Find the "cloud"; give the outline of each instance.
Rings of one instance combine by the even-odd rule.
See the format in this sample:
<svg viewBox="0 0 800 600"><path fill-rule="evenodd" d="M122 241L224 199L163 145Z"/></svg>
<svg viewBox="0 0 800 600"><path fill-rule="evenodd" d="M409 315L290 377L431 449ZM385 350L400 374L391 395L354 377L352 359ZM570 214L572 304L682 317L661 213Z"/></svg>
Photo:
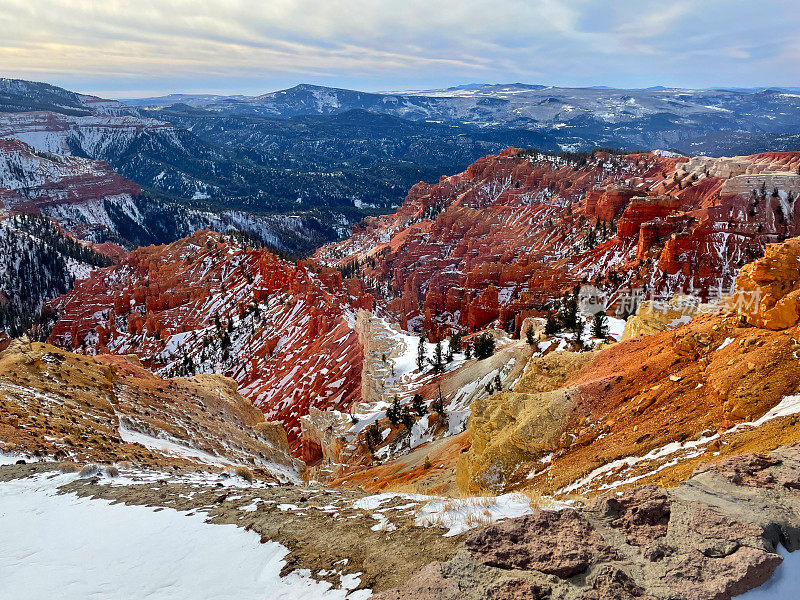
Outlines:
<svg viewBox="0 0 800 600"><path fill-rule="evenodd" d="M373 89L443 85L460 82L525 80L559 84L649 85L653 84L722 85L798 84L799 52L795 41L800 19L792 3L774 0L757 3L706 0L702 3L635 1L598 2L586 0L461 0L388 2L384 0L169 0L104 0L0 0L0 70L3 75L42 79L109 90L142 88L176 91L189 88L215 90L227 85L242 86L234 90L249 93L288 82L312 81ZM700 57L713 57L714 66L698 63Z"/></svg>

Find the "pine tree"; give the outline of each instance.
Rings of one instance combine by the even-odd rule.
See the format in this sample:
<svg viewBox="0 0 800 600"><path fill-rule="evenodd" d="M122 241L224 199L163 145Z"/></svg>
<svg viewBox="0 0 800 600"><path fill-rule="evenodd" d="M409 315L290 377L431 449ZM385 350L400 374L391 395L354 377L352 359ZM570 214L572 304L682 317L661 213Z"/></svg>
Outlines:
<svg viewBox="0 0 800 600"><path fill-rule="evenodd" d="M449 348L452 353L456 353L461 352L461 343L462 337L460 333L456 332L451 335L449 342Z"/></svg>
<svg viewBox="0 0 800 600"><path fill-rule="evenodd" d="M441 372L444 368L442 347L441 340L437 341L435 346L433 358L432 357L431 362L434 372Z"/></svg>
<svg viewBox="0 0 800 600"><path fill-rule="evenodd" d="M416 363L419 371L423 371L426 361L425 335L423 333L419 339Z"/></svg>
<svg viewBox="0 0 800 600"><path fill-rule="evenodd" d="M574 340L579 346L583 344L583 337L585 329L585 324L583 320L579 317L578 317L575 324L574 331Z"/></svg>
<svg viewBox="0 0 800 600"><path fill-rule="evenodd" d="M482 333L475 341L474 347L475 357L478 359L483 359L487 358L493 354L495 349L495 342L494 337L487 333Z"/></svg>
<svg viewBox="0 0 800 600"><path fill-rule="evenodd" d="M446 413L445 410L444 403L441 391L440 385L438 389L438 394L436 398L432 401L431 406L431 410L436 413L441 417L444 417Z"/></svg>
<svg viewBox="0 0 800 600"><path fill-rule="evenodd" d="M573 296L564 299L562 308L559 316L562 324L568 330L575 330L578 319L578 307L577 298Z"/></svg>
<svg viewBox="0 0 800 600"><path fill-rule="evenodd" d="M424 402L423 398L421 394L418 393L414 395L412 402L411 408L415 413L421 417L427 414L428 410Z"/></svg>
<svg viewBox="0 0 800 600"><path fill-rule="evenodd" d="M382 435L380 427L377 422L373 422L367 429L366 434L366 440L370 453L374 454L378 446L382 440Z"/></svg>
<svg viewBox="0 0 800 600"><path fill-rule="evenodd" d="M399 423L401 419L401 408L398 397L395 395L392 405L386 409L386 415L390 422L395 425Z"/></svg>
<svg viewBox="0 0 800 600"><path fill-rule="evenodd" d="M557 318L552 314L549 310L546 317L545 332L548 336L551 336L558 332L561 328L561 325Z"/></svg>
<svg viewBox="0 0 800 600"><path fill-rule="evenodd" d="M535 343L534 331L533 326L529 324L525 331L526 341L528 345L533 346Z"/></svg>
<svg viewBox="0 0 800 600"><path fill-rule="evenodd" d="M591 329L592 337L601 339L605 339L608 335L608 319L605 313L601 312L597 312L593 317Z"/></svg>

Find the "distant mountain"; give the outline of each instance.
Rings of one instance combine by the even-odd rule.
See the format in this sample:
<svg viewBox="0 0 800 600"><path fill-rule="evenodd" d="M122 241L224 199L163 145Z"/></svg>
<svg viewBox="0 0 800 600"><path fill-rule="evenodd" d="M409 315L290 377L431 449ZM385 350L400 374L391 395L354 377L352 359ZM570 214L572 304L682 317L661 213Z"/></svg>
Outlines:
<svg viewBox="0 0 800 600"><path fill-rule="evenodd" d="M631 149L654 149L668 147L687 152L693 151L693 144L709 135L716 136L716 142L708 148L716 154L732 154L734 148L725 146L725 132L750 132L756 140L758 134L800 135L800 96L791 89L694 90L659 87L638 90L614 89L601 86L590 88L564 88L516 83L512 84L471 84L438 90L374 93L304 84L287 89L252 97L212 99L206 102L193 101L192 106L213 113L236 117L255 116L285 119L302 116L331 116L357 110L388 115L412 121L471 126L503 132L508 129L533 131L548 135L562 150L588 150L604 146ZM766 151L771 147L762 143L751 151Z"/></svg>
<svg viewBox="0 0 800 600"><path fill-rule="evenodd" d="M139 184L146 194L168 202L188 204L191 208L217 212L231 210L247 213L289 213L301 216L309 211L323 211L318 216L328 223L326 242L336 238L366 214L374 214L401 203L408 188L421 180L434 181L443 173L456 172L478 157L511 145L559 149L558 143L543 132L490 130L457 124L435 124L367 111L363 108L287 118L254 114L231 114L198 106L206 101L181 95L172 97L183 101L168 107L129 107L115 115L99 100L45 85L53 97L52 108L25 99L36 96L39 84L16 83L16 111L0 114L0 138L13 138L29 144L35 151L84 157L108 162L118 173ZM290 94L274 94L286 107L294 104L297 113L324 89L301 85ZM353 92L349 98L364 96L358 106L369 107L378 96ZM212 105L242 102L233 98L213 97Z"/></svg>
<svg viewBox="0 0 800 600"><path fill-rule="evenodd" d="M512 146L556 153L586 151L602 146L630 150L667 149L689 154L731 155L800 148L800 95L778 90L719 90L563 88L523 84L477 84L417 92L373 93L305 84L255 97L177 94L136 102L137 107L72 92L46 84L5 79L0 81L0 137L27 143L35 152L105 161L114 171L139 185L148 202L140 210L158 220L168 213L189 221L158 228L149 217L135 219L127 226L114 225L129 243L169 241L193 224L228 227L230 223L256 224L247 229L269 244L288 219L299 236L280 248L306 252L322 241L333 241L365 216L381 214L402 203L408 189L420 181L435 183L441 175L458 173L478 158Z"/></svg>
<svg viewBox="0 0 800 600"><path fill-rule="evenodd" d="M9 112L50 111L67 115L78 116L84 116L92 114L104 114L113 115L132 114L131 110L122 103L114 100L106 100L93 96L75 93L46 83L34 82L16 79L0 78L0 113Z"/></svg>
<svg viewBox="0 0 800 600"><path fill-rule="evenodd" d="M202 106L210 103L228 100L238 100L245 99L247 96L239 95L233 95L229 96L210 94L182 94L176 93L163 96L125 99L119 100L124 104L132 107L147 106L170 106L176 104L185 104L189 106Z"/></svg>
<svg viewBox="0 0 800 600"><path fill-rule="evenodd" d="M250 235L254 244L265 244L274 249L292 254L307 254L324 242L337 237L338 231L326 216L307 212L293 215L259 214L228 209L212 211L168 201L159 201L142 192L139 186L115 172L105 163L71 155L38 150L20 140L0 138L0 208L8 212L46 216L56 220L64 230L78 238L97 243L110 241L129 247L170 242L201 229L213 229L224 232L238 230Z"/></svg>

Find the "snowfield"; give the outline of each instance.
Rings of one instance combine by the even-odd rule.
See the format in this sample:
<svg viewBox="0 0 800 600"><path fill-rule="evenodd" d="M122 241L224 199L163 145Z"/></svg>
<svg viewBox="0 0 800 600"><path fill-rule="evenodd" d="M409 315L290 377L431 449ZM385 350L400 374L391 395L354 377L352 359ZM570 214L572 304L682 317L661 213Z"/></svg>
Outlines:
<svg viewBox="0 0 800 600"><path fill-rule="evenodd" d="M186 514L170 508L159 509L111 503L57 492L57 487L70 481L75 475L46 475L0 483L0 598L19 600L69 599L146 600L364 600L372 594L369 590L353 590L359 583L358 577L342 577L341 588L333 589L330 583L314 580L308 571L294 571L285 577L279 576L288 550L277 542L261 543L257 534L232 525L214 525L206 523L204 513Z"/></svg>

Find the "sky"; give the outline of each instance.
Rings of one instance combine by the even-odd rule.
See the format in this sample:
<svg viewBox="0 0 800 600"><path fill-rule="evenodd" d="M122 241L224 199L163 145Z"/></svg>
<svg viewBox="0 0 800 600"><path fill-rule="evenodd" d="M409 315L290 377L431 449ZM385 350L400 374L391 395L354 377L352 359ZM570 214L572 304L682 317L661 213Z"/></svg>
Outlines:
<svg viewBox="0 0 800 600"><path fill-rule="evenodd" d="M438 88L467 83L536 83L565 86L649 87L655 85L696 88L719 87L800 86L800 11L795 0L592 1L588 0L202 0L0 0L0 76L45 81L71 89L111 97L140 97L173 93L259 94L305 82L370 91Z"/></svg>

